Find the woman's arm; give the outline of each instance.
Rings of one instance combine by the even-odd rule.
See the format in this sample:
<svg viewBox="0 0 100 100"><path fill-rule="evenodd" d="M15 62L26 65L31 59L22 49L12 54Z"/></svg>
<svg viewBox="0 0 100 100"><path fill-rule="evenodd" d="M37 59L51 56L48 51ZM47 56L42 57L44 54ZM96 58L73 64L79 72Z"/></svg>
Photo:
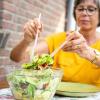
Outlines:
<svg viewBox="0 0 100 100"><path fill-rule="evenodd" d="M42 30L42 23L37 20L39 19L33 19L35 20L31 20L24 25L24 39L11 51L10 58L15 61L18 62L23 60L29 58L30 54L29 56L29 51L30 53L32 49L31 48L34 44L31 46L32 41L35 39L36 34L39 34ZM36 52L40 55L42 53L49 53L48 46L46 42L44 41L43 41L39 42L39 43L35 49L35 54Z"/></svg>
<svg viewBox="0 0 100 100"><path fill-rule="evenodd" d="M24 39L11 51L10 58L14 61L19 62L23 60L26 60L24 61L28 60L29 61L30 56L30 52L32 52L32 47L34 44L31 46L30 47L30 43L29 43ZM41 55L43 53L49 53L49 51L47 43L44 41L42 41L38 43L36 48L35 49L35 54Z"/></svg>
<svg viewBox="0 0 100 100"><path fill-rule="evenodd" d="M66 44L61 48L65 51L74 52L78 54L82 57L90 61L98 66L100 66L100 52L90 47L87 42L85 38L78 32L74 32L73 34L69 34L67 35Z"/></svg>
<svg viewBox="0 0 100 100"><path fill-rule="evenodd" d="M25 57L26 59L27 54L28 56L29 48L29 44L31 43L27 42L24 38L16 47L12 49L10 56L11 60L18 62L24 59Z"/></svg>
<svg viewBox="0 0 100 100"><path fill-rule="evenodd" d="M97 50L90 47L89 46L89 50L88 48L86 55L85 53L86 56L84 57L89 60L89 62L90 60L92 64L93 63L97 65L98 66L100 66L100 52Z"/></svg>

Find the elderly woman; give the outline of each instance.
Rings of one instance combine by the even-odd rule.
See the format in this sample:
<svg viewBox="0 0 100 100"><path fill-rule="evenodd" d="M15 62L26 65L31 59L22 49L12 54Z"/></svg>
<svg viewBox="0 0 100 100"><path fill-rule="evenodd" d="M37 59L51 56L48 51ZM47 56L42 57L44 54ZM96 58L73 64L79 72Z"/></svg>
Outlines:
<svg viewBox="0 0 100 100"><path fill-rule="evenodd" d="M37 45L36 51L38 54L47 53L51 54L54 50L58 48L64 41L65 43L65 45L63 45L62 49L54 55L54 62L53 66L54 68L59 67L63 69L64 73L62 80L65 81L86 83L95 85L100 86L100 33L96 32L97 25L98 27L100 23L100 9L99 0L75 0L74 11L74 15L76 22L79 27L79 31L78 32L74 31L68 32L63 32L56 34L51 35L47 37L46 37L45 41L43 41ZM42 28L42 24L40 23L35 19L36 20L32 20L25 24L24 31L24 39L12 50L11 55L11 59L17 62L23 60L28 53L27 52L30 44L34 39L38 30L38 32L41 32Z"/></svg>

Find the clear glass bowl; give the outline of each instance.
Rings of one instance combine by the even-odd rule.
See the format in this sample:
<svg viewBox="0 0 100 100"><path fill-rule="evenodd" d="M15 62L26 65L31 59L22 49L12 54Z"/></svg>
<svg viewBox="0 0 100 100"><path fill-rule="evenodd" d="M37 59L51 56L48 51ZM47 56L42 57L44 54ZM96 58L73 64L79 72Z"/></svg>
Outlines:
<svg viewBox="0 0 100 100"><path fill-rule="evenodd" d="M7 75L7 79L13 95L14 95L14 98L18 100L51 100L54 95L56 91L56 89L58 85L61 80L63 72L61 71L63 70L57 69L53 69L37 70L28 70L22 69L20 70L16 70Z"/></svg>

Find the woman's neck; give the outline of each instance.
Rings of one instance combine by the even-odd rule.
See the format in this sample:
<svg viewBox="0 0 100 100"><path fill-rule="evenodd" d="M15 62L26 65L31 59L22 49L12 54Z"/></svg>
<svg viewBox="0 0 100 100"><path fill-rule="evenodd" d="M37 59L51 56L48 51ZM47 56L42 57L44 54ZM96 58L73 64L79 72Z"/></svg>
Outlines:
<svg viewBox="0 0 100 100"><path fill-rule="evenodd" d="M84 37L87 41L89 45L90 45L96 42L97 41L96 30L82 30L81 28L80 32Z"/></svg>

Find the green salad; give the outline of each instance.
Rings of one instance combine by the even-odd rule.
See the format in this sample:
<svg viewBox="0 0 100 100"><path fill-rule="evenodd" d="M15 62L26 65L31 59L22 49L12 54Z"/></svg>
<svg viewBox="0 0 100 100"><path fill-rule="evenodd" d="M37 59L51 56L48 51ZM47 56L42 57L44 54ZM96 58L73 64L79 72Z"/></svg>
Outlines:
<svg viewBox="0 0 100 100"><path fill-rule="evenodd" d="M38 69L47 68L51 65L53 64L53 60L51 56L47 54L44 54L40 56L34 56L34 59L33 57L32 62L28 63L22 65L23 68L30 69Z"/></svg>
<svg viewBox="0 0 100 100"><path fill-rule="evenodd" d="M22 69L13 71L13 72L8 75L8 81L12 92L15 98L15 99L20 100L51 100L51 99L53 96L56 90L56 88L61 79L62 75L61 71L59 70L54 70L50 68L52 67L49 67L53 64L53 60L50 55L46 54L44 54L38 57L39 56L36 56L34 57L31 63L27 63L22 65Z"/></svg>

